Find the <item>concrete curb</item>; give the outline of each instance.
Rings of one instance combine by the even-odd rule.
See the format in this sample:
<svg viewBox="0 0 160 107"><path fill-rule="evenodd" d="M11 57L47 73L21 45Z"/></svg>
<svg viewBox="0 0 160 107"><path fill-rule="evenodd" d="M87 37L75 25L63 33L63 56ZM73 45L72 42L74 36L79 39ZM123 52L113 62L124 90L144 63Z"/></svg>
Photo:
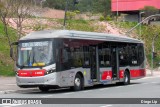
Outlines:
<svg viewBox="0 0 160 107"><path fill-rule="evenodd" d="M22 94L23 92L25 93L25 92L31 92L31 91L34 92L35 91L35 92L38 92L37 88L32 89L31 87L30 89L21 89L21 90L4 90L4 91L0 91L0 94L10 94L11 93L21 92ZM26 91L24 92L24 91Z"/></svg>
<svg viewBox="0 0 160 107"><path fill-rule="evenodd" d="M7 94L16 92L18 90L7 90L3 91L0 91L0 94Z"/></svg>

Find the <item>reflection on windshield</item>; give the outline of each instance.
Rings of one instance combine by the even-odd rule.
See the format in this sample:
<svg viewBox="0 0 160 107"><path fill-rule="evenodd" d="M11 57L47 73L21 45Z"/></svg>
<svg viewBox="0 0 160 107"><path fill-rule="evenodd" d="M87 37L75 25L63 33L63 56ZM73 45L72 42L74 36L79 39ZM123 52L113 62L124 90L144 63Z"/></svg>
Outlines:
<svg viewBox="0 0 160 107"><path fill-rule="evenodd" d="M52 62L53 62L52 47L52 42L50 41L44 41L42 42L32 42L20 43L20 45L18 49L19 49L18 52L19 52L18 63L19 66L43 66L47 65Z"/></svg>

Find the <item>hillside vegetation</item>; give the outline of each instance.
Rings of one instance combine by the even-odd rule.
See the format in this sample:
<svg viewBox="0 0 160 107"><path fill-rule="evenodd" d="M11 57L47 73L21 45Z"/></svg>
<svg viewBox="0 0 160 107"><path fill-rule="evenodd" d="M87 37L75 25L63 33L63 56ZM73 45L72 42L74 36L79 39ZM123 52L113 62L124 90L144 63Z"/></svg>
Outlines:
<svg viewBox="0 0 160 107"><path fill-rule="evenodd" d="M13 60L9 57L9 53L10 49L7 39L8 38L4 36L3 26L1 22L0 23L0 77L1 75L6 76L13 76L14 74L14 66L13 68L14 64ZM14 41L16 40L16 33L14 29L10 28L9 29L9 33L11 37L11 40Z"/></svg>
<svg viewBox="0 0 160 107"><path fill-rule="evenodd" d="M14 63L12 59L11 59L9 55L10 55L10 48L8 44L7 37L4 36L3 25L4 24L0 23L0 76L13 76L15 75L14 68ZM44 19L42 20L47 22L45 24L44 22L40 24L40 22L34 23L33 19L29 24L29 21L27 21L23 28L23 33L29 33L29 32L41 30L46 29L62 29L63 27L63 20L49 19ZM90 31L92 32L97 30L95 29L99 29L99 26L97 25L92 25L97 22L93 21L77 20L68 20L67 23L66 29L78 30L85 31ZM9 33L12 42L17 40L17 33L14 29L15 25L9 24L14 28L9 28ZM34 20L36 20L35 18Z"/></svg>
<svg viewBox="0 0 160 107"><path fill-rule="evenodd" d="M98 32L113 33L115 32L108 32L108 30L111 31L108 26L112 26L112 29L118 29L120 34L123 34L128 30L137 24L138 23L128 22L116 22L112 21L104 22L106 21L101 22L97 21L75 20L71 19L73 20L67 20L67 24L66 29L72 30L89 31L94 32L92 31ZM1 22L0 25L0 75L7 76L14 76L14 64L13 60L9 57L9 46L7 40L7 39L4 35L3 26ZM148 68L150 65L151 53L151 49L152 39L156 34L160 34L160 30L159 32L160 27L156 26L154 26L142 25L141 30L142 28L141 36L139 36L139 27L136 29L129 35L128 36L140 39L144 41L145 45L146 55L147 56ZM63 27L63 20L59 19L43 19L42 23L40 25L40 22L36 23L32 23L36 21L32 21L34 20L38 20L33 18L31 22L27 21L23 29L25 33L27 33L34 31L46 29L62 29ZM160 60L160 55L159 57L160 51L160 45L158 41L160 41L160 37L158 37L155 42L155 50L158 54L158 55L155 59L154 67L157 67ZM14 41L17 39L16 32L13 28L9 28L9 33L11 37L12 41Z"/></svg>
<svg viewBox="0 0 160 107"><path fill-rule="evenodd" d="M138 23L132 22L118 22L111 21L105 22L85 20L67 20L67 24L66 29L72 30L89 31L94 32L92 31L98 32L115 33L113 32L107 32L108 28L107 29L108 24L114 28L112 29L117 29L121 32L118 33L124 34L124 32L125 32L137 24ZM14 76L14 64L13 60L9 57L9 51L10 49L8 44L7 39L4 35L3 26L1 22L0 24L0 75L7 76ZM160 27L158 26L154 26L142 25L141 28L142 29L141 36L139 36L139 27L138 27L132 32L128 35L128 36L140 39L144 41L145 45L146 54L147 58L147 63L148 67L150 66L151 54L151 49L152 39L156 34L160 34L160 30L159 32ZM42 19L39 21L35 22L37 19L33 18L30 22L28 20L24 26L23 30L27 32L24 33L28 33L34 31L46 29L62 29L63 27L63 20L59 19ZM155 50L157 53L157 57L155 58L154 67L157 67L160 60L160 43L157 41L160 41L160 37L157 37L155 43ZM9 28L9 34L11 37L12 41L15 41L17 36L16 37L16 32L13 28ZM45 21L50 24L48 24L44 23ZM40 24L41 20L42 20L43 23ZM103 25L107 23L107 25L105 26Z"/></svg>

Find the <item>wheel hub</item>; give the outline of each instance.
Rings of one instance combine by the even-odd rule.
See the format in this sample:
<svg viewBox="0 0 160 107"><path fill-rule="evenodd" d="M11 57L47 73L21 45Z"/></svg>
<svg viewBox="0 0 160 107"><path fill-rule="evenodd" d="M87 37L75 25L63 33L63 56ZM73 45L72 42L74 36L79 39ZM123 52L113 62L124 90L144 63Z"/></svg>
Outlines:
<svg viewBox="0 0 160 107"><path fill-rule="evenodd" d="M125 75L125 82L128 82L128 77L129 76Z"/></svg>
<svg viewBox="0 0 160 107"><path fill-rule="evenodd" d="M75 84L78 86L80 86L80 79L78 78L75 79Z"/></svg>

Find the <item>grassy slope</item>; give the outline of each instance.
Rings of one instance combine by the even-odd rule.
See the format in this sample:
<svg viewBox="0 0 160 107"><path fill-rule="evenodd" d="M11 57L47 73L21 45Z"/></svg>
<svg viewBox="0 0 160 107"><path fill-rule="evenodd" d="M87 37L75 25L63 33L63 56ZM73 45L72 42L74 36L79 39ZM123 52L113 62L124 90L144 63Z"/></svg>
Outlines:
<svg viewBox="0 0 160 107"><path fill-rule="evenodd" d="M10 48L9 47L7 38L4 36L3 25L0 21L0 77L1 75L6 76L14 76L15 72L14 74L14 64L12 60L9 56L9 52ZM11 40L14 41L16 40L16 36L14 35L16 35L14 30L10 28L9 29L9 33L11 37Z"/></svg>
<svg viewBox="0 0 160 107"><path fill-rule="evenodd" d="M95 21L81 20L66 20L66 29L71 30L87 31L92 31L90 32L96 31L96 28L99 27L94 25ZM62 25L63 25L63 20L61 19L57 21Z"/></svg>

